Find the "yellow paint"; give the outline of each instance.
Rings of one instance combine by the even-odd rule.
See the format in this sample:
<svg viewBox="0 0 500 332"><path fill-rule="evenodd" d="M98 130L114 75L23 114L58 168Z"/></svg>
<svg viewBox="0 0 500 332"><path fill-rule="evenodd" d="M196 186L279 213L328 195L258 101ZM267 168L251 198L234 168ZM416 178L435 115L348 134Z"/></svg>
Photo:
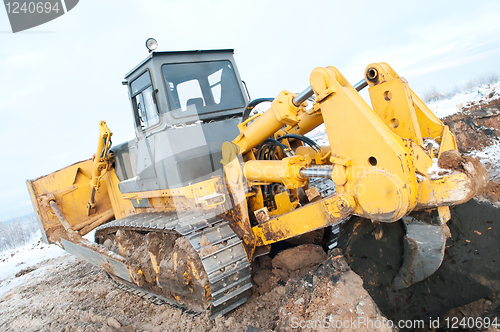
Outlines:
<svg viewBox="0 0 500 332"><path fill-rule="evenodd" d="M109 149L111 146L111 139L112 133L107 126L105 121L99 121L99 135L96 153L93 158L94 164L91 181L92 188L98 189L100 185L100 180L105 173L108 169L110 165L109 161L110 157L108 154Z"/></svg>
<svg viewBox="0 0 500 332"><path fill-rule="evenodd" d="M437 208L441 224L446 224L451 218L451 214L450 210L448 206L440 206Z"/></svg>
<svg viewBox="0 0 500 332"><path fill-rule="evenodd" d="M188 262L187 262L190 268L190 271L195 279L199 280L201 278L200 274L195 265L193 261L192 260L188 260Z"/></svg>
<svg viewBox="0 0 500 332"><path fill-rule="evenodd" d="M211 208L225 203L225 197L221 195L220 199L221 200L213 203L209 200L204 198L215 194L222 194L220 191L218 193L216 188L221 181L221 177L214 177L211 179L183 187L179 188L163 190L156 190L132 193L122 194L120 199L127 200L135 199L139 203L141 199L157 198L164 197L184 197L195 200L198 203L204 204L206 207Z"/></svg>
<svg viewBox="0 0 500 332"><path fill-rule="evenodd" d="M338 195L333 197L324 199L297 209L289 213L274 218L262 224L252 227L253 234L257 240L257 246L267 245L309 232L318 229L332 225L351 215L354 207L354 199L348 195Z"/></svg>
<svg viewBox="0 0 500 332"><path fill-rule="evenodd" d="M404 138L412 140L419 145L423 144L422 136L416 113L408 84L403 78L397 78L374 86L369 89L370 96L373 106L373 110L380 118L384 123L394 134Z"/></svg>
<svg viewBox="0 0 500 332"><path fill-rule="evenodd" d="M175 272L177 269L178 264L177 257L177 251L174 251L172 257L174 269Z"/></svg>
<svg viewBox="0 0 500 332"><path fill-rule="evenodd" d="M398 219L415 206L417 197L417 181L413 165L409 159L409 144L392 132L381 119L366 103L356 91L334 67L316 68L311 75L311 86L317 95L329 95L320 102L325 125L331 148L332 154L331 161L337 165L346 164L335 171L333 180L338 187L338 191L352 194L356 197L357 205L354 213L364 217L377 219L390 222ZM400 195L397 199L394 195Z"/></svg>
<svg viewBox="0 0 500 332"><path fill-rule="evenodd" d="M456 148L456 143L448 128L433 114L410 88L405 79L401 77L386 63L368 65L364 75L369 82L369 92L373 110L335 67L315 68L310 77L310 84L316 97L312 108L307 110L302 106L293 108L290 102L295 96L284 90L274 101L271 108L253 121L249 121L239 126L240 134L233 142L239 147L230 151L237 156L241 154L244 161L243 172L250 186L266 185L275 182L281 183L291 190L304 186L308 181L297 175L301 167L332 163L332 179L335 184L338 196L350 197L343 203L354 214L377 221L394 222L415 209L431 208L455 204L471 197L471 183L464 174L455 174L433 181L425 177L433 162L434 152L423 145L425 139L431 139L441 144L441 152ZM278 207L269 213L277 217L251 229L258 245L268 244L320 228L332 222L325 215L336 220L336 206L317 202L292 210L283 193L274 197ZM295 152L314 163L289 163L298 156L275 161L254 160L251 149L259 144L268 137L290 133L304 134L324 122L330 145L318 153L309 147L298 147ZM261 201L255 199L256 195L254 190L247 195L252 208L263 208ZM235 165L232 170L225 169L226 177L236 179L241 176L241 170ZM240 185L229 189L233 193L244 190Z"/></svg>
<svg viewBox="0 0 500 332"><path fill-rule="evenodd" d="M419 209L428 208L433 208L441 206L446 206L464 203L473 197L476 193L469 177L463 173L455 172L438 180L425 179L427 180L420 182L418 207Z"/></svg>
<svg viewBox="0 0 500 332"><path fill-rule="evenodd" d="M276 210L272 211L270 214L274 216L281 215L290 212L293 208L289 195L287 191L278 194L274 196L274 198L276 205Z"/></svg>
<svg viewBox="0 0 500 332"><path fill-rule="evenodd" d="M160 271L160 268L157 263L156 256L152 253L148 251L149 256L151 261L152 266L156 274L159 275Z"/></svg>
<svg viewBox="0 0 500 332"><path fill-rule="evenodd" d="M271 104L271 108L266 112L256 118L249 124L251 119L238 125L240 133L232 142L238 145L241 153L245 153L249 151L254 147L279 130L285 125L296 125L299 121L298 115L303 106L297 107L293 105L292 101L295 95L285 90L279 94Z"/></svg>
<svg viewBox="0 0 500 332"><path fill-rule="evenodd" d="M207 300L209 300L211 298L211 294L210 285L205 285L205 295Z"/></svg>
<svg viewBox="0 0 500 332"><path fill-rule="evenodd" d="M439 153L439 157L443 152L451 150L457 150L456 142L454 137L452 133L450 131L448 126L444 126Z"/></svg>
<svg viewBox="0 0 500 332"><path fill-rule="evenodd" d="M32 181L27 181L33 204L50 242L59 240L54 233L55 238L51 238L52 231L57 227L61 225L57 217L53 214L49 204L49 200L55 200L72 227L85 222L94 216L87 216L87 210L86 206L91 196L92 188L89 179L84 175L92 172L94 164L91 160L86 160L72 165ZM100 181L103 185L96 191L96 201L95 214L99 215L104 213L112 208L106 184L107 177L103 177Z"/></svg>
<svg viewBox="0 0 500 332"><path fill-rule="evenodd" d="M244 174L247 180L253 181L274 182L280 182L290 189L302 187L306 182L308 180L300 175L300 169L309 165L304 156L296 156L288 157L278 161L250 160L245 163L244 170Z"/></svg>

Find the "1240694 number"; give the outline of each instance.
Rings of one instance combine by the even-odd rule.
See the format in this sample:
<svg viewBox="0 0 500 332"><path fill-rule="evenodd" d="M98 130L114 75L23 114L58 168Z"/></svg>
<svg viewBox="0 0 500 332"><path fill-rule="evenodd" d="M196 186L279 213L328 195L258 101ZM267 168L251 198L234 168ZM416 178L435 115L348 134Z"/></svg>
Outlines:
<svg viewBox="0 0 500 332"><path fill-rule="evenodd" d="M58 13L60 9L59 6L59 2L57 2L53 5L49 2L9 2L5 3L8 14L31 13L31 14L38 13L49 13L54 12Z"/></svg>
<svg viewBox="0 0 500 332"><path fill-rule="evenodd" d="M479 329L492 327L496 328L499 326L497 317L493 318L485 317L484 318L480 317L475 318L473 317L466 317L462 318L454 317L447 317L445 320L446 324L446 328L451 329Z"/></svg>

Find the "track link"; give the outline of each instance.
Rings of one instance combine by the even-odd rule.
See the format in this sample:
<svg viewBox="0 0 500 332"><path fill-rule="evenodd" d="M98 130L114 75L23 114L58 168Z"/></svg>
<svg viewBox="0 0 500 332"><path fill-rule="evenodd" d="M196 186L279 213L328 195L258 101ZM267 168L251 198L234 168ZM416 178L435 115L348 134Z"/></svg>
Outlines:
<svg viewBox="0 0 500 332"><path fill-rule="evenodd" d="M208 276L211 298L209 313L211 319L228 312L246 302L252 285L251 281L250 266L242 242L233 231L227 222L212 214L193 213L184 215L180 217L175 214L163 213L148 213L128 217L110 222L101 226L96 229L96 239L121 230L127 230L139 232L157 232L161 233L174 231L187 239L196 251ZM191 313L199 311L185 310L185 306L132 284L120 281L123 289L148 299L153 296L157 299L159 304L167 303ZM210 243L204 246L200 243Z"/></svg>

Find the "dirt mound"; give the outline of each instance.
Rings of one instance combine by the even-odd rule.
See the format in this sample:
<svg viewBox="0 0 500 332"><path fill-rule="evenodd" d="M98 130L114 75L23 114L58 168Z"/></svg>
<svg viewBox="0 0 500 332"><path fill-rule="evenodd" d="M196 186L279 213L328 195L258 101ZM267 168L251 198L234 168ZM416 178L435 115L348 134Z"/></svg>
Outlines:
<svg viewBox="0 0 500 332"><path fill-rule="evenodd" d="M409 319L419 319L428 320L442 315L450 310L484 298L494 298L500 291L500 264L499 260L500 246L500 205L484 200L473 199L468 202L451 208L452 217L448 224L452 237L447 241L444 259L440 268L428 279L401 290L393 290L390 285L402 263L403 251L402 240L404 233L404 228L401 222L382 224L384 236L378 241L373 234L375 228L370 220L355 218L344 227L339 242L345 253L346 259L353 270L363 278L364 286L387 317L392 320Z"/></svg>
<svg viewBox="0 0 500 332"><path fill-rule="evenodd" d="M295 329L313 331L347 330L366 331L373 331L373 327L369 325L370 321L381 326L376 331L392 331L391 325L381 313L377 306L363 287L361 278L350 269L339 249L335 249L330 252L326 261L315 271L304 276L292 278L286 284L278 321L275 331L289 331ZM384 327L382 322L386 322Z"/></svg>
<svg viewBox="0 0 500 332"><path fill-rule="evenodd" d="M288 271L295 271L303 269L312 267L321 263L326 259L326 254L323 250L321 246L310 244L305 244L280 252L273 258L272 263L273 268L280 269Z"/></svg>
<svg viewBox="0 0 500 332"><path fill-rule="evenodd" d="M500 134L500 98L486 103L479 103L467 105L460 112L444 118L442 121L449 126L456 139L458 148L462 152L469 152L486 147L498 141Z"/></svg>
<svg viewBox="0 0 500 332"><path fill-rule="evenodd" d="M491 181L487 183L487 185L481 190L480 195L491 201L496 202L500 202L500 183L492 182Z"/></svg>
<svg viewBox="0 0 500 332"><path fill-rule="evenodd" d="M326 258L326 254L321 246L310 244L303 244L298 246L287 249L280 252L273 258L267 255L259 257L252 265L252 270L253 280L256 287L254 287L254 293L259 294L264 294L268 292L279 285L283 285L287 282L289 278L305 274L317 268Z"/></svg>
<svg viewBox="0 0 500 332"><path fill-rule="evenodd" d="M135 295L116 288L103 271L96 267L72 257L62 257L40 264L37 268L39 274L36 278L26 279L25 283L0 298L0 331L101 331L105 332L120 331L146 331L150 332L171 331L209 331L213 332L246 331L249 325L266 330L275 328L282 297L285 293L285 288L280 286L263 296L253 296L245 305L226 315L211 322L206 314L194 317L176 308L166 305L156 305Z"/></svg>

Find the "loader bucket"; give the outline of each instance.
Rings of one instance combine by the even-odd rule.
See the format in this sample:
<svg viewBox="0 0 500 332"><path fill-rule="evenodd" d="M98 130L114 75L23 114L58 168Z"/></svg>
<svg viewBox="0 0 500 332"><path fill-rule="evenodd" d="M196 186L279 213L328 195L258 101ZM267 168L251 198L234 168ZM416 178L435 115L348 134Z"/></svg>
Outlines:
<svg viewBox="0 0 500 332"><path fill-rule="evenodd" d="M93 166L93 162L89 159L74 164L52 173L34 180L28 180L27 184L33 206L38 218L43 240L47 243L60 243L60 239L68 232L63 226L53 210L50 206L50 201L55 201L66 218L73 231L78 232L79 235L84 235L97 226L113 218L114 214L106 185L101 185L99 189L96 193L96 200L98 203L93 211L89 215L87 205L91 196L92 191L89 180L92 173ZM107 181L103 179L102 182Z"/></svg>

